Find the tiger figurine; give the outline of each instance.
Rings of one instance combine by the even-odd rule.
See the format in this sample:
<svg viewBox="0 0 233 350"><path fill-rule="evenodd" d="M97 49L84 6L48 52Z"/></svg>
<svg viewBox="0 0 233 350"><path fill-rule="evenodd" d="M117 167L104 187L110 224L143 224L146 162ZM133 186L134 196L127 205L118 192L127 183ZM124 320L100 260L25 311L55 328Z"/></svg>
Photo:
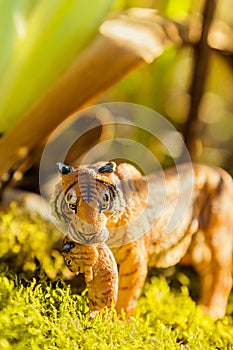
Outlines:
<svg viewBox="0 0 233 350"><path fill-rule="evenodd" d="M222 169L201 165L182 164L172 168L146 175L142 175L133 165L126 163L117 164L109 161L86 165L81 165L76 168L59 162L57 166L61 179L57 185L51 200L52 212L56 220L68 223L67 236L64 241L63 252L65 263L75 273L83 272L88 288L90 312L98 312L106 306L114 306L119 314L123 309L128 316L132 315L144 284L149 267L165 268L180 263L193 265L200 279L200 303L204 311L214 318L220 318L224 316L228 299L232 286L233 224L232 210L233 206L233 185L231 176Z"/></svg>

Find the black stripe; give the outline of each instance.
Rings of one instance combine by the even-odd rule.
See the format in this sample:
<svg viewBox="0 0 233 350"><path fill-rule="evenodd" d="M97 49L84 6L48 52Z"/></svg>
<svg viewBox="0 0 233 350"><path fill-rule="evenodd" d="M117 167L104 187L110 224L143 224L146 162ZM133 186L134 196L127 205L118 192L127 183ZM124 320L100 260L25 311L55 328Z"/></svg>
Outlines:
<svg viewBox="0 0 233 350"><path fill-rule="evenodd" d="M117 189L116 185L106 183L106 182L105 180L97 179L96 178L96 182L98 182L102 184L110 190L111 190L114 197L115 199L115 194L117 193Z"/></svg>
<svg viewBox="0 0 233 350"><path fill-rule="evenodd" d="M69 222L70 221L70 217L71 213L68 207L64 197L62 198L61 207L61 211L62 217L65 222Z"/></svg>
<svg viewBox="0 0 233 350"><path fill-rule="evenodd" d="M57 213L58 208L57 204L58 200L59 199L62 192L62 191L61 187L59 191L56 195L56 197L54 203L54 208Z"/></svg>
<svg viewBox="0 0 233 350"><path fill-rule="evenodd" d="M72 187L76 185L76 183L77 185L79 181L77 180L75 181L65 190L64 195L65 197L66 195Z"/></svg>
<svg viewBox="0 0 233 350"><path fill-rule="evenodd" d="M106 277L109 276L109 272L104 270L103 269L103 273L101 273L101 279Z"/></svg>
<svg viewBox="0 0 233 350"><path fill-rule="evenodd" d="M114 289L109 288L111 289L108 289L108 290L101 293L103 296L107 296L108 294L112 294L113 290Z"/></svg>
<svg viewBox="0 0 233 350"><path fill-rule="evenodd" d="M122 237L118 237L112 236L113 237L109 237L107 241L108 246L110 243L111 245L112 247L113 245L117 247L120 246L122 246Z"/></svg>
<svg viewBox="0 0 233 350"><path fill-rule="evenodd" d="M183 234L178 240L173 243L169 247L165 248L159 253L158 253L157 257L159 257L163 255L170 250L171 250L179 246L186 237L188 233L190 235L189 231L192 224L193 218L191 218L190 222L187 228L188 229L184 229ZM191 234L191 238L193 235L194 234ZM154 243L153 241L153 244L154 245L157 245L155 244ZM169 235L169 234L170 233L166 234ZM162 243L161 241L160 244Z"/></svg>
<svg viewBox="0 0 233 350"><path fill-rule="evenodd" d="M138 187L138 185L137 181L134 181L134 188L139 198L140 200L141 198L141 188Z"/></svg>
<svg viewBox="0 0 233 350"><path fill-rule="evenodd" d="M139 269L137 268L133 269L135 270L125 273L121 273L121 277L127 277L133 275L138 272Z"/></svg>
<svg viewBox="0 0 233 350"><path fill-rule="evenodd" d="M103 305L105 304L105 300L103 300L103 296L101 292L100 296L99 293L97 296L96 293L94 297L98 306Z"/></svg>
<svg viewBox="0 0 233 350"><path fill-rule="evenodd" d="M77 174L78 178L86 176L85 177L91 176L90 175L90 174L86 172L78 172Z"/></svg>
<svg viewBox="0 0 233 350"><path fill-rule="evenodd" d="M118 186L112 185L108 185L108 184L106 185L107 187L108 188L113 200L117 197L116 196L117 194L119 197L119 193L117 187Z"/></svg>
<svg viewBox="0 0 233 350"><path fill-rule="evenodd" d="M121 188L125 199L127 199L127 192L126 181L125 180L121 180L120 184L121 182Z"/></svg>
<svg viewBox="0 0 233 350"><path fill-rule="evenodd" d="M128 184L131 192L135 191L133 189L133 187L131 181L132 180L128 180Z"/></svg>
<svg viewBox="0 0 233 350"><path fill-rule="evenodd" d="M131 252L131 248L128 248L125 253L125 255L121 261L119 261L119 263L120 265L125 262L128 258Z"/></svg>
<svg viewBox="0 0 233 350"><path fill-rule="evenodd" d="M122 291L126 290L129 290L131 288L128 286L119 286L119 290L124 290Z"/></svg>
<svg viewBox="0 0 233 350"><path fill-rule="evenodd" d="M101 283L107 283L112 281L112 278L110 276L106 279L102 279L102 275L101 278Z"/></svg>
<svg viewBox="0 0 233 350"><path fill-rule="evenodd" d="M59 193L56 197L54 204L54 209L56 213L59 220L67 222L69 221L67 215L65 215L65 211L69 210L68 209L67 205L64 198L62 194L62 190L61 189Z"/></svg>
<svg viewBox="0 0 233 350"><path fill-rule="evenodd" d="M54 203L54 210L57 215L59 219L62 219L61 206L59 209L58 200L60 200L60 197L62 193L62 189L61 188L59 192L56 196ZM62 199L60 202L60 207L61 205Z"/></svg>
<svg viewBox="0 0 233 350"><path fill-rule="evenodd" d="M93 307L98 306L98 303L97 302L93 300L88 296L89 300L89 305L90 303Z"/></svg>
<svg viewBox="0 0 233 350"><path fill-rule="evenodd" d="M217 196L220 195L223 189L224 185L224 181L222 177L220 177L218 185L216 191Z"/></svg>
<svg viewBox="0 0 233 350"><path fill-rule="evenodd" d="M91 190L97 189L96 188L96 186L90 186L90 183L82 183L84 184L80 183L79 184L79 188L85 190L89 188ZM95 193L97 192L92 192Z"/></svg>
<svg viewBox="0 0 233 350"><path fill-rule="evenodd" d="M83 193L81 192L83 199L88 203L89 203L93 200L97 199L96 193L85 191L87 192Z"/></svg>
<svg viewBox="0 0 233 350"><path fill-rule="evenodd" d="M93 195L96 196L96 192L97 191L93 192L93 188L92 183L89 183L88 181L87 185L86 194L85 192L85 197L88 197L86 198L88 203L89 202L90 202L92 198Z"/></svg>
<svg viewBox="0 0 233 350"><path fill-rule="evenodd" d="M72 229L72 236L74 231L77 235L77 232L76 232L74 224L73 224L71 221L70 226Z"/></svg>

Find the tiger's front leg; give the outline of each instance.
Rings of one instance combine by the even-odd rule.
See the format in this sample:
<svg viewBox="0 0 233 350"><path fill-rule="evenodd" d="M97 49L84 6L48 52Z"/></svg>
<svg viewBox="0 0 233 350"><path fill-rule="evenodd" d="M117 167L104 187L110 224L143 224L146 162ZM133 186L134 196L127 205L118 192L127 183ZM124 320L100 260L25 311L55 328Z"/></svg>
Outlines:
<svg viewBox="0 0 233 350"><path fill-rule="evenodd" d="M91 312L91 317L95 316L98 313L106 307L110 308L115 306L117 300L118 286L118 276L117 265L114 257L109 247L104 243L97 245L98 255L98 259L96 263L93 267L93 278L88 285L88 294L89 304Z"/></svg>
<svg viewBox="0 0 233 350"><path fill-rule="evenodd" d="M136 306L136 302L140 295L147 275L147 252L144 243L143 239L139 239L139 240L119 248L115 248L113 251L119 266L119 276L118 297L116 305L116 309L117 313L121 313L122 308L125 311L127 316L130 316L133 312Z"/></svg>

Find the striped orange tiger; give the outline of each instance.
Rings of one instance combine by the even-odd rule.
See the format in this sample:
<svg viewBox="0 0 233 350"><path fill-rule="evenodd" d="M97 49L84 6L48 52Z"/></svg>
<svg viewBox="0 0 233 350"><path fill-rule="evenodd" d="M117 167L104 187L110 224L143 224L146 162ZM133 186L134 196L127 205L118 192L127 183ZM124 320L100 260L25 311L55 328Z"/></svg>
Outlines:
<svg viewBox="0 0 233 350"><path fill-rule="evenodd" d="M75 169L62 163L56 164L62 180L57 184L51 203L55 219L68 223L68 232L64 242L63 255L67 265L74 273L83 272L88 285L91 312L99 311L105 306L114 305L119 314L123 308L128 316L133 313L147 275L148 266L167 267L179 263L192 264L199 275L201 284L200 301L204 311L217 318L224 316L228 299L232 286L233 220L232 212L233 204L233 189L232 178L224 170L200 165L190 166L186 164L147 176L143 175L132 165L125 163L117 165L113 162L101 162L90 165L81 165ZM179 217L178 224L173 226L171 231L167 230L172 216L174 221ZM192 188L188 202L186 200L191 186ZM183 180L180 187L180 176Z"/></svg>

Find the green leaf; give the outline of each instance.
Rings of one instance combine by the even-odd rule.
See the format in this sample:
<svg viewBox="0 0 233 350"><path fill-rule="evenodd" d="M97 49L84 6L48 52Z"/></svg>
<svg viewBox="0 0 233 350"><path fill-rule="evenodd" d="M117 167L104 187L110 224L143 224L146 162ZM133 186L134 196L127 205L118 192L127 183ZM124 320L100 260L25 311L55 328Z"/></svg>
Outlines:
<svg viewBox="0 0 233 350"><path fill-rule="evenodd" d="M113 0L96 0L91 4L85 0L63 0L59 1L55 0L44 0L38 1L32 9L27 19L25 12L25 7L26 1L10 1L8 6L3 4L7 3L3 0L0 4L0 9L2 9L0 16L0 21L4 23L5 30L0 36L6 38L3 44L6 50L2 50L3 54L0 60L0 68L3 68L7 60L9 60L4 73L1 77L0 88L1 93L0 100L0 131L2 132L9 128L12 122L18 119L38 99L72 62L80 51L85 47L97 29L99 25L111 7Z"/></svg>

